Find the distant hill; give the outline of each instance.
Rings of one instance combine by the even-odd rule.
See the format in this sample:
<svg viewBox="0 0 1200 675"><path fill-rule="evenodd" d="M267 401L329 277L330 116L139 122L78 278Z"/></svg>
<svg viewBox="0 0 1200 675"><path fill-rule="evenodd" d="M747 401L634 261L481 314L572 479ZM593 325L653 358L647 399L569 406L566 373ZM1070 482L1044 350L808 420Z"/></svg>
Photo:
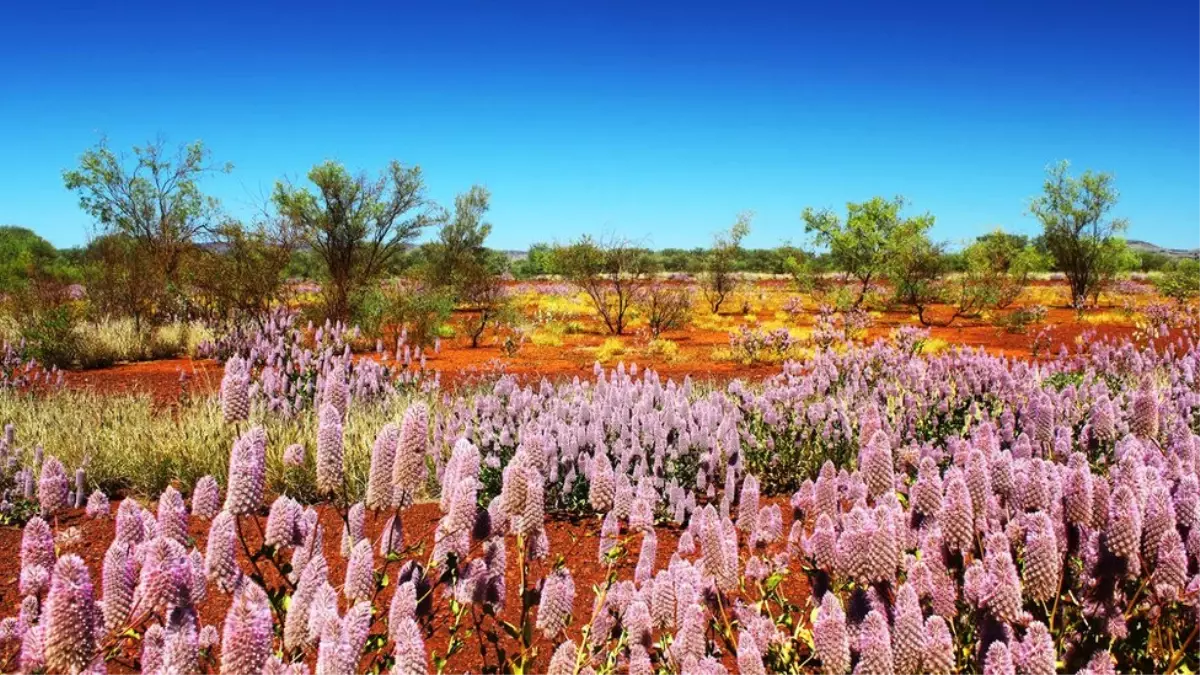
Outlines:
<svg viewBox="0 0 1200 675"><path fill-rule="evenodd" d="M1174 249L1164 248L1151 243L1139 240L1130 239L1126 241L1130 249L1140 253L1155 253L1173 258L1187 258L1200 259L1200 249Z"/></svg>

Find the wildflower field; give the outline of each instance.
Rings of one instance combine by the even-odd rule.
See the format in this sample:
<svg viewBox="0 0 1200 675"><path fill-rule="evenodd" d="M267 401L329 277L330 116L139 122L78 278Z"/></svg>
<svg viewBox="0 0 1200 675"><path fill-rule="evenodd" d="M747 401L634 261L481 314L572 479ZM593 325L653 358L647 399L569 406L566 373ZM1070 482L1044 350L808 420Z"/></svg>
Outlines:
<svg viewBox="0 0 1200 675"><path fill-rule="evenodd" d="M198 387L165 406L144 394L82 391L10 355L0 397L3 504L0 545L18 553L0 562L0 667L4 672L283 673L549 672L554 673L1027 673L1196 672L1200 607L1200 314L1184 306L1116 337L1087 332L1101 322L1079 322L1086 337L1024 359L951 343L929 350L930 331L905 325L871 338L853 315L814 313L808 337L743 327L730 335L730 348L779 354L764 377L723 379L669 377L620 359L566 379L481 371L450 388L433 367L444 348L378 344L355 353L356 331L338 325L304 326L294 311L275 311L266 322L220 335L198 347L215 362L213 392Z"/></svg>

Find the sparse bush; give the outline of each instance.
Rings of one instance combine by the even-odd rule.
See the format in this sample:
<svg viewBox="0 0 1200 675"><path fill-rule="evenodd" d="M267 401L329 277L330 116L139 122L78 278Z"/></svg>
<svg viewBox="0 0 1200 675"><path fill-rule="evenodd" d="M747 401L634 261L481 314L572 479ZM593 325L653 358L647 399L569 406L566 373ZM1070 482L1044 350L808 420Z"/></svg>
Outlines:
<svg viewBox="0 0 1200 675"><path fill-rule="evenodd" d="M629 241L618 239L597 242L586 235L571 245L555 247L554 258L556 269L587 295L597 313L610 333L620 336L624 333L633 308L639 301L645 288L650 284L653 270L653 260L647 251L634 247Z"/></svg>
<svg viewBox="0 0 1200 675"><path fill-rule="evenodd" d="M1047 308L1042 305L1033 305L1022 307L997 317L996 324L1011 333L1024 334L1032 326L1040 325L1044 322L1048 314Z"/></svg>
<svg viewBox="0 0 1200 675"><path fill-rule="evenodd" d="M431 346L439 335L438 331L450 316L453 309L453 298L446 293L430 290L417 283L406 282L390 284L385 291L388 302L386 316L388 321L407 330L408 340L417 346L426 347Z"/></svg>
<svg viewBox="0 0 1200 675"><path fill-rule="evenodd" d="M656 281L648 286L644 292L640 306L652 338L657 338L664 332L681 328L686 325L691 313L692 301L692 293L686 286L672 285L660 281Z"/></svg>

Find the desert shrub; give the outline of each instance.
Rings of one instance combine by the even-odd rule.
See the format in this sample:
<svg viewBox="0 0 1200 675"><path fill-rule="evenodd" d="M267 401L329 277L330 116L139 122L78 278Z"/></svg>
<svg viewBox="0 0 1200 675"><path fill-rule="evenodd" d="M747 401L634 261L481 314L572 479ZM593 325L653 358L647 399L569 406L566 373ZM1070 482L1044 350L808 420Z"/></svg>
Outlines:
<svg viewBox="0 0 1200 675"><path fill-rule="evenodd" d="M362 299L362 292L375 283L433 217L432 206L426 197L424 181L419 167L407 167L395 160L374 180L365 174L353 175L341 164L329 161L313 167L307 176L317 191L295 187L282 181L276 184L273 200L280 213L323 262L325 307L329 318L345 321L354 315L355 304Z"/></svg>
<svg viewBox="0 0 1200 675"><path fill-rule="evenodd" d="M662 282L654 282L646 288L641 298L640 307L650 334L653 338L657 338L664 332L681 328L686 325L691 313L692 299L692 292L685 286L670 285Z"/></svg>
<svg viewBox="0 0 1200 675"><path fill-rule="evenodd" d="M738 215L736 223L727 231L721 232L714 236L713 245L706 258L700 285L704 298L713 314L718 313L726 298L735 291L740 284L740 279L735 268L742 240L749 234L753 213L745 212Z"/></svg>
<svg viewBox="0 0 1200 675"><path fill-rule="evenodd" d="M996 317L995 324L1011 333L1023 334L1032 326L1041 325L1045 320L1049 311L1042 305L1032 305L1026 307L1022 307Z"/></svg>
<svg viewBox="0 0 1200 675"><path fill-rule="evenodd" d="M530 342L535 345L540 346L560 347L564 344L562 327L542 327L531 332L529 336Z"/></svg>
<svg viewBox="0 0 1200 675"><path fill-rule="evenodd" d="M1171 264L1156 281L1156 285L1160 293L1165 297L1172 299L1181 304L1200 295L1200 261L1192 259L1182 259Z"/></svg>
<svg viewBox="0 0 1200 675"><path fill-rule="evenodd" d="M387 292L388 305L386 315L388 322L407 329L408 341L422 347L430 347L439 335L438 331L451 315L454 305L453 297L445 292L435 291L415 283L398 283L389 286Z"/></svg>
<svg viewBox="0 0 1200 675"><path fill-rule="evenodd" d="M598 241L586 236L569 245L555 247L554 254L555 269L570 282L586 294L594 309L610 333L618 336L624 333L633 310L639 301L646 287L651 283L654 266L653 258L644 250L625 240L617 239Z"/></svg>
<svg viewBox="0 0 1200 675"><path fill-rule="evenodd" d="M649 341L644 350L645 355L661 358L666 361L673 361L677 359L679 355L679 345L674 341L662 338L656 338Z"/></svg>
<svg viewBox="0 0 1200 675"><path fill-rule="evenodd" d="M611 337L605 339L600 346L596 348L595 355L597 362L604 363L610 361L614 358L626 354L626 349L624 342L619 338Z"/></svg>
<svg viewBox="0 0 1200 675"><path fill-rule="evenodd" d="M729 347L734 359L746 364L765 362L780 362L789 357L796 343L788 329L780 328L770 331L759 328L750 328L744 325L729 334Z"/></svg>

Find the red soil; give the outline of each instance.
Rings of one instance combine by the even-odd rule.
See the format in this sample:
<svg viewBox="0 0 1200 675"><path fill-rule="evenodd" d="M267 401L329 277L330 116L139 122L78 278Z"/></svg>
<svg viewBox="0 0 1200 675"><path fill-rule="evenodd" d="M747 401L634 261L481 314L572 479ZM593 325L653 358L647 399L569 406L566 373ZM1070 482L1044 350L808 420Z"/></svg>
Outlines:
<svg viewBox="0 0 1200 675"><path fill-rule="evenodd" d="M566 636L580 643L581 628L591 622L594 585L603 585L611 570L598 561L600 519L594 517L575 519L548 519L546 526L551 556L531 563L531 585L561 563L570 569L576 588L574 614ZM56 532L77 526L82 534L76 542L60 548L60 554L73 553L81 556L91 570L97 596L102 596L100 573L105 552L114 535L113 519L90 520L78 508L57 519ZM426 561L432 549L434 531L441 514L436 503L417 504L403 513L404 541L409 553L403 557ZM14 616L22 598L18 592L20 528L0 528L0 548L14 553L0 558L0 616ZM347 563L340 550L343 521L339 512L328 504L316 507L325 530L325 557L328 562L330 582L340 589ZM465 616L458 634L468 643L449 660L446 673L479 672L488 663L495 666L495 650L489 646L487 661L480 653L480 632L475 630L470 616ZM426 635L426 653L445 655L452 618L439 588L433 598L432 633ZM520 622L519 579L513 537L506 538L507 593L501 618L512 623ZM371 632L386 635L386 617L400 563L385 563L376 555L376 570L382 568L392 582L379 591L374 603L377 615ZM207 599L199 607L200 625L215 625L220 631L231 598L209 583ZM641 535L625 536L626 553L611 571L617 580L632 580L641 545ZM655 572L666 567L675 551L681 529L659 525ZM137 672L140 642L123 637L121 658L109 663L109 673ZM536 657L528 672L545 672L554 649L565 637L551 641L535 630ZM266 517L240 518L240 528L251 550L258 549ZM796 568L783 583L783 593L797 604L807 596L807 582ZM192 517L189 530L195 546L204 552L209 522ZM376 545L388 514L374 514L367 516L367 534ZM269 562L259 561L258 566L268 583L280 587L282 578ZM511 655L519 646L479 612L479 618L502 635L501 646ZM0 672L11 672L15 666L13 648L0 651ZM239 552L239 563L246 574L254 571L247 556ZM784 499L784 534L788 532L793 518ZM315 648L306 655L310 667L315 666ZM769 554L783 549L783 540L770 547ZM360 672L370 669L371 659L363 659ZM205 665L206 672L216 672L216 662ZM279 560L290 559L290 553L283 553ZM391 654L390 643L382 654ZM528 620L537 618L535 609ZM342 598L342 612L348 607Z"/></svg>

